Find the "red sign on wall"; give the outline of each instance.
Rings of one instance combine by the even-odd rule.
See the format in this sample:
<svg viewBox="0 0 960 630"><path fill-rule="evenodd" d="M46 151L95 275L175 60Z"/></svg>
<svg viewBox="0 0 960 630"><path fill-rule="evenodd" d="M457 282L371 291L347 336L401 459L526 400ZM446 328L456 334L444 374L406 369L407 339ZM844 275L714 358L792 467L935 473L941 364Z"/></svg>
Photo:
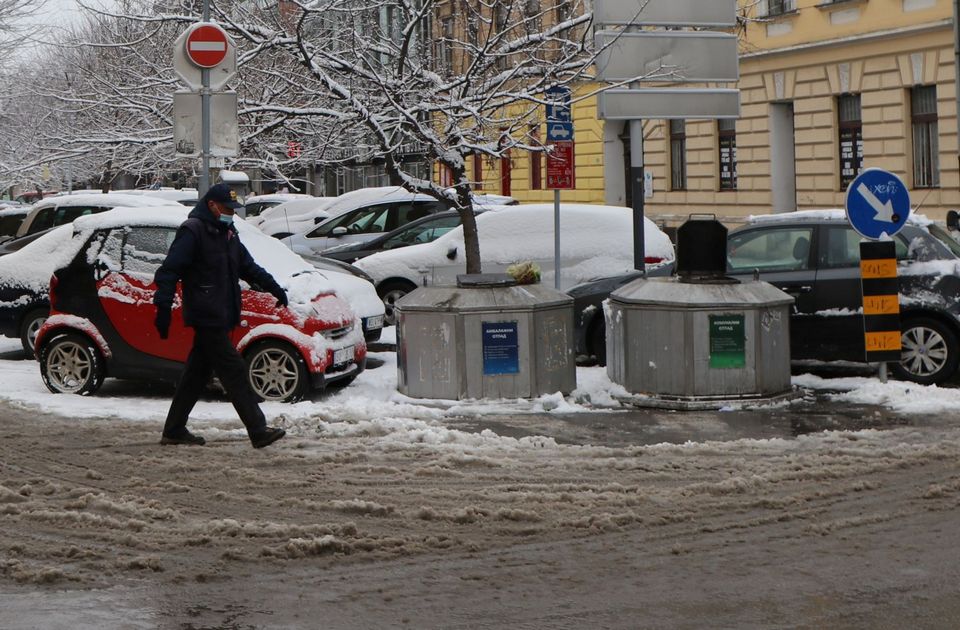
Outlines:
<svg viewBox="0 0 960 630"><path fill-rule="evenodd" d="M575 189L575 158L573 141L555 141L548 143L552 150L547 157L547 189Z"/></svg>

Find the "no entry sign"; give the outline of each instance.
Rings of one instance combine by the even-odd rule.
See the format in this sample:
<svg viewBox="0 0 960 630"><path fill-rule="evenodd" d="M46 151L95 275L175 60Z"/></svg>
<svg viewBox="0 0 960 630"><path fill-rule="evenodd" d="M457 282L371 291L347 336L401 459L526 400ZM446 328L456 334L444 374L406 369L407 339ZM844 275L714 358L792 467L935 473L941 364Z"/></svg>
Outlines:
<svg viewBox="0 0 960 630"><path fill-rule="evenodd" d="M185 40L185 51L188 58L193 64L202 68L212 68L224 61L227 53L228 43L227 34L218 26L211 24L202 24L191 31Z"/></svg>

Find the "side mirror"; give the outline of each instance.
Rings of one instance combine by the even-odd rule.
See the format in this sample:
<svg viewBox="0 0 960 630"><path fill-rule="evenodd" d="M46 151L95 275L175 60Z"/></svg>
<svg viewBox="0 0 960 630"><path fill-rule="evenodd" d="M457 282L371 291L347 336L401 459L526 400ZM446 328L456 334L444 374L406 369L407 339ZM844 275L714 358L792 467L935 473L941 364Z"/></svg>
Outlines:
<svg viewBox="0 0 960 630"><path fill-rule="evenodd" d="M313 221L315 225L318 224L324 220L324 218L322 217L314 217Z"/></svg>
<svg viewBox="0 0 960 630"><path fill-rule="evenodd" d="M348 234L348 229L345 227L339 226L334 228L331 232L331 236L337 237L342 236Z"/></svg>
<svg viewBox="0 0 960 630"><path fill-rule="evenodd" d="M946 225L949 230L953 231L957 231L960 227L960 213L956 210L949 210L946 215Z"/></svg>
<svg viewBox="0 0 960 630"><path fill-rule="evenodd" d="M457 255L457 246L453 246L448 249L448 250L446 254L446 257L451 260L452 260L456 259Z"/></svg>

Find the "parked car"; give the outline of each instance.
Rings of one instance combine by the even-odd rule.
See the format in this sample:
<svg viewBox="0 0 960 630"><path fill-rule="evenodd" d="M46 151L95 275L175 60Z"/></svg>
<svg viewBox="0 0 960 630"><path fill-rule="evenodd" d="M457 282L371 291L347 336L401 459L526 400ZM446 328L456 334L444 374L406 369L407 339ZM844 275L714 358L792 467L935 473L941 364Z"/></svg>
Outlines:
<svg viewBox="0 0 960 630"><path fill-rule="evenodd" d="M265 209L259 215L247 218L248 223L257 227L267 234L276 238L282 238L306 228L309 225L315 225L330 216L324 209L334 201L337 197L310 197L310 198L290 200Z"/></svg>
<svg viewBox="0 0 960 630"><path fill-rule="evenodd" d="M50 278L59 258L59 254L70 241L72 236L72 226L64 225L49 231L22 249L7 256L0 257L0 334L12 338L19 338L25 351L33 356L35 335L49 313L48 293Z"/></svg>
<svg viewBox="0 0 960 630"><path fill-rule="evenodd" d="M24 219L30 211L30 206L17 205L3 206L0 210L0 244L9 240L15 237L18 230Z"/></svg>
<svg viewBox="0 0 960 630"><path fill-rule="evenodd" d="M601 276L626 273L634 270L632 235L632 212L629 208L582 204L561 204L561 289ZM554 204L522 204L491 209L477 216L482 270L488 273L505 271L510 264L531 260L541 268L542 282L552 286L554 282ZM394 323L394 303L421 284L455 286L457 275L465 272L465 257L463 251L463 229L460 225L432 242L379 253L358 260L355 265L371 276L385 304L387 323ZM650 265L666 264L674 258L673 247L668 237L646 218L645 247Z"/></svg>
<svg viewBox="0 0 960 630"><path fill-rule="evenodd" d="M264 210L289 201L301 199L313 199L313 195L290 193L271 193L273 194L255 195L247 196L244 201L245 214L244 218L249 219L260 215Z"/></svg>
<svg viewBox="0 0 960 630"><path fill-rule="evenodd" d="M361 242L372 239L382 233L391 231L421 217L446 210L446 204L426 195L411 193L399 187L383 187L358 189L341 195L322 209L328 214L328 218L315 225L307 225L301 231L285 236L275 235L297 253L317 253L338 245Z"/></svg>
<svg viewBox="0 0 960 630"><path fill-rule="evenodd" d="M798 360L863 362L865 356L859 264L859 244L861 237L849 226L843 210L814 210L757 217L728 235L728 276L749 279L755 274L795 297L790 323L791 359ZM892 368L897 378L922 383L942 383L953 375L960 361L960 244L944 229L921 216L912 216L894 240L897 250L903 351L901 362ZM623 274L571 289L577 315L577 353L582 356L594 355L603 360L605 345L602 307L596 307L616 288L636 278Z"/></svg>
<svg viewBox="0 0 960 630"><path fill-rule="evenodd" d="M730 233L728 240L728 274L734 277L751 277L756 269L762 278L795 297L796 301L791 317L791 355L793 359L863 361L865 355L860 284L859 251L860 236L849 225L842 210L826 210L757 217L749 224ZM925 384L945 382L955 373L960 359L960 246L943 228L921 216L913 216L893 239L897 250L901 316L902 350L900 363L892 365L892 371L897 378Z"/></svg>
<svg viewBox="0 0 960 630"><path fill-rule="evenodd" d="M175 299L168 340L161 340L153 325L153 276L165 256L180 223L187 217L188 208L151 212L122 209L76 220L71 240L58 255L60 262L50 281L51 312L36 336L36 350L44 383L52 392L86 394L97 392L106 377L176 381L191 348L193 331L183 324L179 297ZM278 308L273 297L243 283L241 324L230 335L247 363L248 377L256 393L265 400L294 401L331 383L347 384L365 368L366 348L358 318L322 273L269 237L238 220L239 235L255 260L270 272L286 290L291 305Z"/></svg>
<svg viewBox="0 0 960 630"><path fill-rule="evenodd" d="M313 255L305 255L301 257L323 274L334 287L338 295L346 300L354 311L361 318L365 341L369 343L380 340L383 328L385 308L374 287L372 280L366 273L354 266L334 259Z"/></svg>
<svg viewBox="0 0 960 630"><path fill-rule="evenodd" d="M351 263L369 255L383 251L391 250L406 246L431 242L460 225L460 216L457 210L449 210L440 213L429 215L413 221L392 231L367 241L343 244L320 252L323 256ZM477 213L482 212L483 208L477 208Z"/></svg>
<svg viewBox="0 0 960 630"><path fill-rule="evenodd" d="M47 231L55 227L70 223L78 217L102 212L119 207L153 207L171 205L171 201L140 195L129 195L118 193L84 193L52 196L34 204L29 213L23 220L15 237L0 245L0 256L16 251L30 243Z"/></svg>

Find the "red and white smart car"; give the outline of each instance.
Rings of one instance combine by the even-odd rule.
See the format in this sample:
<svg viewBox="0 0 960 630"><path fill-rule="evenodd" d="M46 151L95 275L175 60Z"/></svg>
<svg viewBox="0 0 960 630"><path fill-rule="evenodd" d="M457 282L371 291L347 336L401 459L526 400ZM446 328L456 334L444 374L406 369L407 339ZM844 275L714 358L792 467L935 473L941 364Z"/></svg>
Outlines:
<svg viewBox="0 0 960 630"><path fill-rule="evenodd" d="M153 277L189 209L172 207L149 209L120 209L75 220L73 238L59 255L50 286L51 314L36 335L36 351L45 385L55 393L89 394L97 391L106 377L174 381L179 377L191 346L193 331L182 324L179 293L175 299L169 338L162 341L154 327ZM366 346L360 321L322 273L278 242L238 220L239 237L258 263L269 271L288 293L290 307L277 308L273 297L243 283L241 324L232 333L236 346L248 364L248 378L255 391L265 400L294 401L331 383L348 384L365 368Z"/></svg>

